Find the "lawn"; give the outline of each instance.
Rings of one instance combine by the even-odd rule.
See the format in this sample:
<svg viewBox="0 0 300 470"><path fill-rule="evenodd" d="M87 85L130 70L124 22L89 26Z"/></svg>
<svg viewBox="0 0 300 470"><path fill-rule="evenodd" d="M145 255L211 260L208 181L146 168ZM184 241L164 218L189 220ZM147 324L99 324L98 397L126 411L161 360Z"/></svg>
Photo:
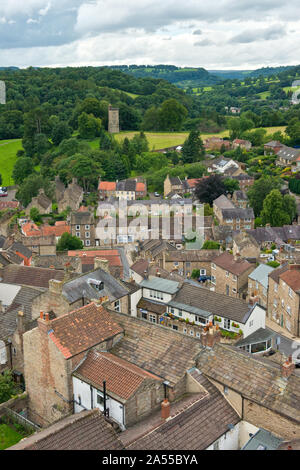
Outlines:
<svg viewBox="0 0 300 470"><path fill-rule="evenodd" d="M15 431L15 430L6 424L2 423L0 423L0 450L3 450L19 442L24 436Z"/></svg>
<svg viewBox="0 0 300 470"><path fill-rule="evenodd" d="M16 139L12 140L0 140L0 173L2 176L2 183L4 186L13 185L14 183L11 175L12 175L13 168L16 160L16 154L18 150L22 149L22 143L21 139Z"/></svg>
<svg viewBox="0 0 300 470"><path fill-rule="evenodd" d="M188 132L144 132L148 140L150 150L154 150L180 145L182 145L189 134ZM122 132L115 135L116 139L120 142L124 140L125 137L132 139L135 135L139 133L138 131L131 131L129 132ZM213 134L205 133L201 133L201 138L203 139L207 137L214 136L224 137L229 135L229 131L227 130L218 133L211 133Z"/></svg>

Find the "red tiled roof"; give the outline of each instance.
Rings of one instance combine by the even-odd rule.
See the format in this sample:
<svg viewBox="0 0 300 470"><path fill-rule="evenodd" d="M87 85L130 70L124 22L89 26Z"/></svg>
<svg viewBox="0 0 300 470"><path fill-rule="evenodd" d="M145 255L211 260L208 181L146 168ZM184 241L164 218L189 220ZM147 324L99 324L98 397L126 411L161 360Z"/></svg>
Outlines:
<svg viewBox="0 0 300 470"><path fill-rule="evenodd" d="M124 331L117 323L113 321L111 315L101 306L97 306L92 301L92 303L52 320L49 324L50 331L49 336L66 358L67 359L89 349L94 346Z"/></svg>
<svg viewBox="0 0 300 470"><path fill-rule="evenodd" d="M78 209L78 212L88 212L88 208L83 205Z"/></svg>
<svg viewBox="0 0 300 470"><path fill-rule="evenodd" d="M283 273L279 276L292 290L296 292L296 291L300 290L300 271L297 269L289 269Z"/></svg>
<svg viewBox="0 0 300 470"><path fill-rule="evenodd" d="M38 227L35 223L31 222L29 222L24 224L23 224L21 228L25 236L41 236L41 233Z"/></svg>
<svg viewBox="0 0 300 470"><path fill-rule="evenodd" d="M116 182L101 181L99 184L98 189L99 190L101 190L112 191L116 189Z"/></svg>
<svg viewBox="0 0 300 470"><path fill-rule="evenodd" d="M68 232L66 233L71 233L71 229L69 225L64 221L60 221L63 222L58 225L55 224L55 226L45 225L44 225L40 227L42 236L46 236L53 235L53 233L56 237L60 237L63 233Z"/></svg>
<svg viewBox="0 0 300 470"><path fill-rule="evenodd" d="M142 192L145 191L145 184L141 182L137 182L136 185L136 191Z"/></svg>
<svg viewBox="0 0 300 470"><path fill-rule="evenodd" d="M90 351L85 361L79 366L74 375L78 375L82 379L92 383L101 389L105 379L107 391L112 393L121 398L127 400L132 396L145 380L152 379L162 381L162 379L146 371L135 365L107 352Z"/></svg>
<svg viewBox="0 0 300 470"><path fill-rule="evenodd" d="M229 253L224 252L213 260L213 263L225 270L230 272L236 275L240 275L251 267L251 265L248 261L241 258L236 260L235 261L234 256Z"/></svg>
<svg viewBox="0 0 300 470"><path fill-rule="evenodd" d="M17 208L19 206L19 202L17 201L0 201L0 210L3 210L9 208Z"/></svg>
<svg viewBox="0 0 300 470"><path fill-rule="evenodd" d="M108 260L110 266L122 266L122 262L118 250L89 250L83 251L85 250L68 250L68 256L78 256L81 258L82 264L93 264L95 257Z"/></svg>

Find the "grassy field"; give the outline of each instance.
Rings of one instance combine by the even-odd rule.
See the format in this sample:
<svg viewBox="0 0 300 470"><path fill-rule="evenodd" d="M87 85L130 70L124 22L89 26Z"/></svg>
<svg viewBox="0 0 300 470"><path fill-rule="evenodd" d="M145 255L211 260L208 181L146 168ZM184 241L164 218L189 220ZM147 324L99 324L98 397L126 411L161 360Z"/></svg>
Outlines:
<svg viewBox="0 0 300 470"><path fill-rule="evenodd" d="M16 159L16 154L18 150L22 149L22 144L21 139L16 139L14 140L4 140L0 141L0 173L2 176L2 183L4 186L13 185L14 183L12 177L12 172Z"/></svg>
<svg viewBox="0 0 300 470"><path fill-rule="evenodd" d="M0 424L0 450L3 450L17 443L24 437L9 426L5 424Z"/></svg>

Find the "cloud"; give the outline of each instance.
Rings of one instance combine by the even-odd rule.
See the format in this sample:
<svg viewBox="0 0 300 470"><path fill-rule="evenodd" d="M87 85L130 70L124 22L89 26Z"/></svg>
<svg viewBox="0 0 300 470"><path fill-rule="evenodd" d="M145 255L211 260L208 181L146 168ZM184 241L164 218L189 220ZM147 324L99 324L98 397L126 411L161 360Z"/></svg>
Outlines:
<svg viewBox="0 0 300 470"><path fill-rule="evenodd" d="M229 43L250 43L259 41L264 40L266 41L279 39L283 37L287 34L284 26L280 25L275 25L265 29L256 29L246 30L237 35L230 39Z"/></svg>
<svg viewBox="0 0 300 470"><path fill-rule="evenodd" d="M207 38L205 39L204 39L200 41L195 42L194 45L195 46L207 46L214 45L214 42L211 40Z"/></svg>
<svg viewBox="0 0 300 470"><path fill-rule="evenodd" d="M208 68L252 68L263 65L275 65L299 62L295 42L300 23L300 1L291 0L287 3L279 0L210 0L208 9L206 0L187 0L183 3L176 0L126 0L28 0L0 0L0 60L2 64L23 66L91 64L95 65L124 63L151 64L165 63L179 65L202 66ZM207 55L207 46L212 46L209 51ZM277 41L275 49L273 41Z"/></svg>

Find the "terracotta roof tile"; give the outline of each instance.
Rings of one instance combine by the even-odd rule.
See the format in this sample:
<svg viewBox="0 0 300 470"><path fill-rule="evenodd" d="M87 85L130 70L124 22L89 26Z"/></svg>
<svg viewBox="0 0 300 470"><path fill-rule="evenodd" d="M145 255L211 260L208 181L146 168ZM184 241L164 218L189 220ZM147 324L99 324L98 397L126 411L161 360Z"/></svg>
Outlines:
<svg viewBox="0 0 300 470"><path fill-rule="evenodd" d="M235 261L234 256L229 253L225 252L224 252L213 260L214 264L231 273L237 275L239 275L243 273L248 270L252 266L248 261L241 258L236 260Z"/></svg>
<svg viewBox="0 0 300 470"><path fill-rule="evenodd" d="M300 270L298 269L289 269L284 272L285 273L280 274L280 279L284 281L292 290L296 292L296 291L300 290Z"/></svg>
<svg viewBox="0 0 300 470"><path fill-rule="evenodd" d="M116 190L116 182L101 181L99 184L98 189L99 190L112 191Z"/></svg>
<svg viewBox="0 0 300 470"><path fill-rule="evenodd" d="M94 385L98 388L102 389L104 379L106 382L107 391L125 400L129 399L137 390L145 380L154 379L162 382L162 379L112 354L105 352L90 351L86 359L76 370L74 375Z"/></svg>
<svg viewBox="0 0 300 470"><path fill-rule="evenodd" d="M57 318L50 322L49 327L50 331L49 336L52 340L62 352L66 358L76 355L124 331L112 318L110 314L101 306L97 307L94 302Z"/></svg>

